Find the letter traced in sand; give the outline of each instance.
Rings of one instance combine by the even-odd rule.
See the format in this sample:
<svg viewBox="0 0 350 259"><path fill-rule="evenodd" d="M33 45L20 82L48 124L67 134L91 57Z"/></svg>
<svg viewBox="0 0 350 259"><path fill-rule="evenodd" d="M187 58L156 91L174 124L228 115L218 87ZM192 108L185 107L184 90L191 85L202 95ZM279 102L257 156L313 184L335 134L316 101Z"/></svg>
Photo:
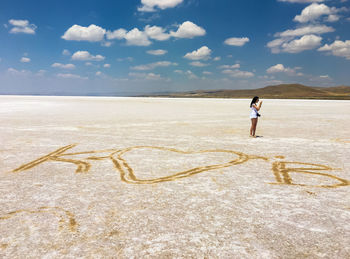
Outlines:
<svg viewBox="0 0 350 259"><path fill-rule="evenodd" d="M117 158L111 157L112 160L116 168L120 171L121 178L124 182L136 184L148 184L164 182L169 181L174 181L174 180L187 177L204 172L212 170L220 169L244 163L251 159L259 159L268 160L267 158L263 157L246 155L246 154L239 152L227 150L207 150L194 152L186 151L182 151L172 148L157 147L147 146L139 146L125 149L119 152ZM229 161L225 163L193 168L185 171L179 172L169 176L152 179L144 180L138 179L135 175L133 170L122 156L123 155L128 152L137 149L154 149L173 152L183 154L191 154L216 153L227 153L237 157L236 159Z"/></svg>
<svg viewBox="0 0 350 259"><path fill-rule="evenodd" d="M37 209L25 209L13 211L6 214L2 216L0 216L0 220L6 220L11 218L17 215L22 214L28 213L29 214L46 214L44 213L52 214L59 218L59 230L66 228L73 232L76 232L77 230L78 225L73 214L70 212L59 207L41 207Z"/></svg>
<svg viewBox="0 0 350 259"><path fill-rule="evenodd" d="M316 171L331 171L336 169L323 165L309 163L293 162L277 161L272 164L272 170L275 176L277 183L271 183L274 184L282 184L293 185L313 187L334 188L342 186L346 186L350 185L350 181L338 177L330 174L322 173ZM327 177L340 183L329 185L316 185L298 184L294 183L289 173L296 173L313 175ZM287 167L287 165L291 165L291 167Z"/></svg>
<svg viewBox="0 0 350 259"><path fill-rule="evenodd" d="M46 155L12 170L13 174L28 170L42 163L49 161L54 161L72 163L77 166L76 173L87 173L91 167L90 160L111 160L115 168L120 174L121 180L130 184L151 184L171 181L192 176L196 174L218 169L226 168L247 162L253 159L258 159L269 162L269 158L259 156L243 154L245 153L229 150L219 150L183 151L172 148L149 146L138 146L121 149L111 149L90 151L71 153L64 153L77 146L77 144L73 144L58 149ZM138 179L134 171L123 156L132 150L148 149L159 150L181 154L193 154L216 153L228 154L232 155L234 159L221 164L216 164L193 168L185 171L178 172L168 176L151 179ZM277 182L272 184L282 184L315 187L332 188L350 185L350 181L338 177L330 174L316 172L319 171L331 171L336 169L323 165L309 163L295 162L277 161L272 164L272 170ZM327 177L340 182L332 185L318 185L298 184L294 183L289 173L297 173L301 174ZM88 156L85 160L66 158L70 156L96 154L98 153L108 153L108 155L100 156ZM308 167L286 167L286 165L299 165ZM284 156L275 156L279 159L284 159Z"/></svg>

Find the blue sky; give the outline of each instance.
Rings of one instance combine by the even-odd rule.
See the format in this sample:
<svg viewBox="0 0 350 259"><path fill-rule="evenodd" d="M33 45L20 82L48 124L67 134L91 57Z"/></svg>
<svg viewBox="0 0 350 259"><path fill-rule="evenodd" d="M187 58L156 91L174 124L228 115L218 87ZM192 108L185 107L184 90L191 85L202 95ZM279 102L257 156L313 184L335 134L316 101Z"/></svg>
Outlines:
<svg viewBox="0 0 350 259"><path fill-rule="evenodd" d="M283 83L299 83L316 86L350 85L350 2L345 0L176 0L138 0L118 1L104 0L46 1L2 0L0 4L0 38L1 42L0 57L0 94L79 94L83 95L136 94L155 92L182 91L198 89L248 89Z"/></svg>

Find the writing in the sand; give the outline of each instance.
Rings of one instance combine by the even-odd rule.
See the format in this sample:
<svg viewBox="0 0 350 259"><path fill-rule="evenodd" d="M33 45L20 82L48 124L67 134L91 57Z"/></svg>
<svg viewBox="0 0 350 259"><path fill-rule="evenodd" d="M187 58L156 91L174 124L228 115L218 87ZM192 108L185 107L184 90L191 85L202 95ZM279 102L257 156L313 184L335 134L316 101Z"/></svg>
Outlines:
<svg viewBox="0 0 350 259"><path fill-rule="evenodd" d="M173 148L150 146L136 146L123 149L110 149L89 151L77 152L67 152L77 146L77 144L73 144L62 147L48 154L30 162L22 165L10 172L17 173L26 171L43 163L51 161L56 161L66 163L74 163L77 167L75 173L87 173L91 167L91 161L107 160L111 161L115 169L120 175L122 181L129 184L152 184L171 181L192 176L204 172L231 167L241 164L247 163L251 160L259 160L263 162L270 162L272 159L272 171L276 181L270 184L306 186L328 188L334 188L350 185L350 181L325 172L335 171L337 169L324 165L302 162L283 161L284 156L276 156L277 160L266 157L246 154L238 151L216 149L212 150L190 151L184 151ZM219 164L215 164L197 167L162 177L150 179L139 179L135 174L133 169L123 156L132 150L148 149L161 151L174 152L180 154L194 154L217 153L232 155L232 159L224 163ZM323 184L313 184L295 183L292 178L292 174L297 174L312 177L324 177L331 181L331 183ZM83 158L79 158L83 155L87 156Z"/></svg>

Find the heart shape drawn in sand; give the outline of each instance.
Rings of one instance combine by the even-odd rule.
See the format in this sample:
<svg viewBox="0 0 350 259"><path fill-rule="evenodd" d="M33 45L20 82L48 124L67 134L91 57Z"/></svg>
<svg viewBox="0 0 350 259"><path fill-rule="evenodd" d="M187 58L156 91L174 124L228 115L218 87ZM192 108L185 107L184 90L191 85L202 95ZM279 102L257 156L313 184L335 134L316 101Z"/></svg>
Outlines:
<svg viewBox="0 0 350 259"><path fill-rule="evenodd" d="M150 146L136 146L121 150L113 156L110 157L116 169L120 172L121 180L127 183L136 184L151 184L164 182L178 180L176 179L184 178L207 171L225 168L236 165L244 163L251 159L259 159L268 160L268 158L258 156L250 155L245 154L240 152L228 150L217 150L187 151L183 151L173 148L160 147ZM174 152L178 154L182 154L186 155L193 154L216 153L233 154L231 155L235 158L224 163L218 164L209 165L201 166L193 168L187 170L174 173L168 176L161 177L152 179L139 179L135 174L133 169L123 156L131 151L137 150L139 149L150 149L170 152Z"/></svg>

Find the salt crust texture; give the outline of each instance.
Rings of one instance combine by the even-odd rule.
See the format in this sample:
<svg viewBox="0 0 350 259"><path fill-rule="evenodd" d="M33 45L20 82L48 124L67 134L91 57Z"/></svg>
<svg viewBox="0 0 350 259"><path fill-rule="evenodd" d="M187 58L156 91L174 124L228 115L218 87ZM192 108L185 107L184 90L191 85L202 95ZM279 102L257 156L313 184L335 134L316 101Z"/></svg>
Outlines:
<svg viewBox="0 0 350 259"><path fill-rule="evenodd" d="M257 131L258 139L249 138L249 100L220 99L182 99L0 96L0 258L244 258L350 258L350 136L350 101L269 100L264 100Z"/></svg>

